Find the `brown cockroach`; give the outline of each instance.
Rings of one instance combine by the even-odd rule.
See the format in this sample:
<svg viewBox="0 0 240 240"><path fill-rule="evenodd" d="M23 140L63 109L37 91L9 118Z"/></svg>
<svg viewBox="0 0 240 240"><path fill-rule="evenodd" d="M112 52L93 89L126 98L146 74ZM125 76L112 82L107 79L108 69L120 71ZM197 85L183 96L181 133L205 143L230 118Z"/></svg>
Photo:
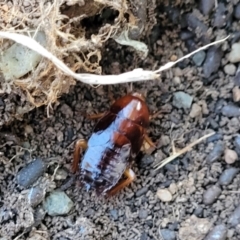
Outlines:
<svg viewBox="0 0 240 240"><path fill-rule="evenodd" d="M107 113L92 116L92 118L100 118L94 129L92 134L88 142L82 139L77 141L74 152L73 170L75 173L78 169L80 173L80 180L86 187L88 191L91 187L96 190L97 195L113 195L133 181L135 177L135 175L131 168L132 163L141 149L144 141L148 142L149 146L154 146L154 145L146 134L146 130L149 125L149 110L142 95L138 93L132 93L134 94L129 94L115 101ZM79 165L81 150L86 150L81 162Z"/></svg>

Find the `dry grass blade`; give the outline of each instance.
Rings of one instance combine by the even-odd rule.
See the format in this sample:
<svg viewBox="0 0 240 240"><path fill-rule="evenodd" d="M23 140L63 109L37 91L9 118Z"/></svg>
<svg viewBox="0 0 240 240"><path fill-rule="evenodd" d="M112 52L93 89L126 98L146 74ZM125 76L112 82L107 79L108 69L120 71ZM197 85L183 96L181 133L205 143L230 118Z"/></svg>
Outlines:
<svg viewBox="0 0 240 240"><path fill-rule="evenodd" d="M61 70L66 74L75 78L75 79L87 84L94 85L104 85L124 83L131 82L143 81L152 80L158 79L160 75L160 72L168 69L182 60L191 56L198 52L211 46L225 41L229 36L223 39L214 42L202 47L191 53L181 58L174 62L170 62L161 67L156 71L144 70L140 68L124 73L117 75L109 75L83 74L76 74L59 59L46 49L33 39L33 38L20 34L0 31L0 37L10 39L29 48L47 58L51 61Z"/></svg>
<svg viewBox="0 0 240 240"><path fill-rule="evenodd" d="M216 133L214 132L209 134L208 134L198 139L184 148L178 151L179 152L174 152L173 155L170 156L159 163L155 164L154 167L157 170L161 168L181 155L191 150L192 148L193 147L199 143L206 139Z"/></svg>

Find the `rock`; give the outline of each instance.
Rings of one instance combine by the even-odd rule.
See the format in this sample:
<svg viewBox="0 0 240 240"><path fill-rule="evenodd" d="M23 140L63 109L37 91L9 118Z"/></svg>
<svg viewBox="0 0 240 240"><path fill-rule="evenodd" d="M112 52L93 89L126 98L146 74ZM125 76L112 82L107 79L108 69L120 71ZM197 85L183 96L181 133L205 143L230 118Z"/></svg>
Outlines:
<svg viewBox="0 0 240 240"><path fill-rule="evenodd" d="M140 161L140 167L143 168L144 168L150 165L154 162L154 157L151 155L145 154L141 160Z"/></svg>
<svg viewBox="0 0 240 240"><path fill-rule="evenodd" d="M66 104L63 104L60 109L61 113L65 116L67 116L71 118L73 117L73 112L71 108L71 107Z"/></svg>
<svg viewBox="0 0 240 240"><path fill-rule="evenodd" d="M235 86L232 91L233 91L233 101L235 102L239 102L240 100L240 90L238 86Z"/></svg>
<svg viewBox="0 0 240 240"><path fill-rule="evenodd" d="M176 184L175 183L171 183L169 187L169 190L171 194L175 194L178 190L178 188Z"/></svg>
<svg viewBox="0 0 240 240"><path fill-rule="evenodd" d="M186 18L187 22L187 24L191 29L196 30L197 27L202 33L206 33L208 29L208 27L201 21L192 13L188 14L187 14Z"/></svg>
<svg viewBox="0 0 240 240"><path fill-rule="evenodd" d="M206 142L208 143L216 141L223 139L223 134L221 133L217 133L207 138Z"/></svg>
<svg viewBox="0 0 240 240"><path fill-rule="evenodd" d="M234 7L234 10L233 14L235 18L239 20L240 18L240 3L239 3Z"/></svg>
<svg viewBox="0 0 240 240"><path fill-rule="evenodd" d="M204 204L208 205L214 203L220 195L222 191L218 186L214 185L212 186L205 191L203 195L203 200Z"/></svg>
<svg viewBox="0 0 240 240"><path fill-rule="evenodd" d="M197 206L197 207L194 211L194 215L198 217L202 217L203 213L203 208L201 206Z"/></svg>
<svg viewBox="0 0 240 240"><path fill-rule="evenodd" d="M215 0L200 0L200 4L199 7L201 11L203 14L204 15L209 15L210 13L213 9L215 5Z"/></svg>
<svg viewBox="0 0 240 240"><path fill-rule="evenodd" d="M145 209L140 209L139 212L139 218L142 219L146 219L148 216L148 211Z"/></svg>
<svg viewBox="0 0 240 240"><path fill-rule="evenodd" d="M175 92L173 98L173 105L178 108L180 108L189 109L191 106L193 99L193 97L188 94L184 93L186 92L178 91L180 92Z"/></svg>
<svg viewBox="0 0 240 240"><path fill-rule="evenodd" d="M240 135L239 134L235 137L234 142L235 149L238 155L240 156Z"/></svg>
<svg viewBox="0 0 240 240"><path fill-rule="evenodd" d="M230 104L225 106L221 109L223 110L221 111L224 116L231 117L239 117L240 115L240 109L239 107L235 105L230 105Z"/></svg>
<svg viewBox="0 0 240 240"><path fill-rule="evenodd" d="M183 30L182 32L181 30L180 36L181 40L185 41L194 37L195 34L191 31L187 30Z"/></svg>
<svg viewBox="0 0 240 240"><path fill-rule="evenodd" d="M215 226L207 235L204 239L205 240L226 240L227 238L227 230L228 230L226 226L224 224L220 224L220 225Z"/></svg>
<svg viewBox="0 0 240 240"><path fill-rule="evenodd" d="M46 169L46 166L44 162L39 158L36 159L23 168L17 173L16 179L18 184L26 188L33 184L35 182L36 182L39 177L42 176Z"/></svg>
<svg viewBox="0 0 240 240"><path fill-rule="evenodd" d="M240 62L240 53L239 55L240 49L240 42L236 42L238 43L234 43L232 46L231 52L229 54L228 59L231 63L235 63Z"/></svg>
<svg viewBox="0 0 240 240"><path fill-rule="evenodd" d="M172 196L171 192L167 189L158 189L157 192L157 196L161 201L166 202L170 202L172 200Z"/></svg>
<svg viewBox="0 0 240 240"><path fill-rule="evenodd" d="M201 66L204 60L205 60L206 54L204 51L201 51L197 52L197 53L193 55L192 59L194 62L196 66Z"/></svg>
<svg viewBox="0 0 240 240"><path fill-rule="evenodd" d="M140 240L148 240L149 239L147 233L145 232L144 231L141 235Z"/></svg>
<svg viewBox="0 0 240 240"><path fill-rule="evenodd" d="M30 125L26 125L24 128L24 129L25 134L29 135L27 134L32 134L34 132L32 127Z"/></svg>
<svg viewBox="0 0 240 240"><path fill-rule="evenodd" d="M225 4L221 2L219 2L216 10L214 19L213 24L214 27L220 28L226 25L226 24L228 20L227 15L226 16L227 10Z"/></svg>
<svg viewBox="0 0 240 240"><path fill-rule="evenodd" d="M57 135L56 135L58 142L62 142L64 140L64 136L62 131L57 131Z"/></svg>
<svg viewBox="0 0 240 240"><path fill-rule="evenodd" d="M238 157L237 153L233 150L226 148L224 154L226 163L231 164L233 164L238 158Z"/></svg>
<svg viewBox="0 0 240 240"><path fill-rule="evenodd" d="M64 215L68 213L70 213L69 212L73 206L73 202L72 201L64 192L56 190L56 191L51 192L50 194L45 200L43 204L44 209L46 210L49 215L53 216Z"/></svg>
<svg viewBox="0 0 240 240"><path fill-rule="evenodd" d="M30 49L29 48L17 43L15 43L1 54L0 61L0 68L6 80L11 80L14 78L19 78L25 75L31 71L35 69L35 68L41 60L42 56L36 52ZM46 37L44 32L38 31L35 36L35 40L41 44L43 46L47 45L46 44ZM33 37L35 33L36 32L32 33L30 33Z"/></svg>
<svg viewBox="0 0 240 240"><path fill-rule="evenodd" d="M148 187L144 187L140 189L136 192L136 196L139 197L147 193L148 191Z"/></svg>
<svg viewBox="0 0 240 240"><path fill-rule="evenodd" d="M167 229L162 229L159 231L161 236L162 236L162 239L167 240L176 240L176 236L175 231L174 231Z"/></svg>
<svg viewBox="0 0 240 240"><path fill-rule="evenodd" d="M33 207L35 207L39 204L41 203L45 196L45 190L38 186L36 187L34 187L29 190L28 196L28 200L29 204Z"/></svg>
<svg viewBox="0 0 240 240"><path fill-rule="evenodd" d="M207 52L207 55L205 61L204 60L203 71L204 77L209 78L212 74L213 73L217 72L220 66L222 57L222 52L221 48L218 48L214 46L215 47L210 47Z"/></svg>
<svg viewBox="0 0 240 240"><path fill-rule="evenodd" d="M229 75L234 75L236 72L236 66L233 64L228 64L224 66L224 72Z"/></svg>
<svg viewBox="0 0 240 240"><path fill-rule="evenodd" d="M227 185L231 183L233 179L237 174L239 171L239 169L234 167L230 167L232 168L229 168L223 171L224 172L220 175L219 180L219 184L223 185Z"/></svg>
<svg viewBox="0 0 240 240"><path fill-rule="evenodd" d="M228 222L232 227L236 227L239 223L240 225L240 204L233 212L230 216Z"/></svg>
<svg viewBox="0 0 240 240"><path fill-rule="evenodd" d="M224 152L224 144L221 142L217 142L213 149L208 155L206 159L206 160L208 163L212 163L219 159Z"/></svg>
<svg viewBox="0 0 240 240"><path fill-rule="evenodd" d="M56 171L55 178L57 180L65 180L66 179L68 175L67 171L66 171L63 169L59 169Z"/></svg>
<svg viewBox="0 0 240 240"><path fill-rule="evenodd" d="M192 119L193 118L200 116L202 112L202 110L201 106L197 105L199 104L194 103L192 106L192 108L189 115Z"/></svg>
<svg viewBox="0 0 240 240"><path fill-rule="evenodd" d="M191 216L191 217L186 220L182 223L182 227L180 227L179 232L179 239L182 240L191 240L195 239L195 240L199 239L204 239L205 236L209 231L212 225L212 224L209 219L205 218L198 218L194 215Z"/></svg>
<svg viewBox="0 0 240 240"><path fill-rule="evenodd" d="M116 220L114 221L118 220L118 211L116 209L112 209L111 211L110 209L110 214L113 219L114 220Z"/></svg>

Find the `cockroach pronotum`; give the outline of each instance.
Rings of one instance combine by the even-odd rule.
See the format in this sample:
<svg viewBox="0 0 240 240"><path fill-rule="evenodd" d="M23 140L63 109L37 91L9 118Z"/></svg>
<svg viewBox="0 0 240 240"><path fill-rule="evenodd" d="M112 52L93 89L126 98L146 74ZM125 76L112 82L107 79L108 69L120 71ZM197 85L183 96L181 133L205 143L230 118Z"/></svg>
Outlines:
<svg viewBox="0 0 240 240"><path fill-rule="evenodd" d="M151 146L155 146L146 134L146 130L149 124L149 110L142 95L138 93L133 93L116 100L110 108L110 110L103 114L94 115L92 118L100 118L94 129L92 134L88 142L82 139L77 141L74 152L73 170L75 173L78 169L80 173L80 180L86 187L88 191L91 188L96 190L97 195L113 195L115 194L133 181L135 177L135 175L131 168L132 162L140 151L145 140ZM81 162L79 163L82 150L86 150Z"/></svg>

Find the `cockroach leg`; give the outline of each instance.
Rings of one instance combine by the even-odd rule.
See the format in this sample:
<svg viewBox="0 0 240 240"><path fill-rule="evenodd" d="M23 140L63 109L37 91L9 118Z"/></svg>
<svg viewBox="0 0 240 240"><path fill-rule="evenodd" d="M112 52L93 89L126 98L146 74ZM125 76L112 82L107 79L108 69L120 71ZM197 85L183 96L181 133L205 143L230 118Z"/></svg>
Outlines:
<svg viewBox="0 0 240 240"><path fill-rule="evenodd" d="M135 178L135 174L132 169L128 168L129 169L126 169L123 175L127 178L122 180L121 180L111 189L107 192L108 196L112 196L116 194L116 193L124 188L132 182L133 182Z"/></svg>
<svg viewBox="0 0 240 240"><path fill-rule="evenodd" d="M86 150L88 145L87 146L87 141L85 139L81 139L77 141L75 147L74 154L74 158L72 168L73 173L75 173L77 171L80 158L80 153L81 155L82 150Z"/></svg>
<svg viewBox="0 0 240 240"><path fill-rule="evenodd" d="M102 118L105 114L105 112L101 113L91 115L87 115L87 118L93 120L93 119L97 119Z"/></svg>
<svg viewBox="0 0 240 240"><path fill-rule="evenodd" d="M156 146L148 135L144 135L144 140L152 147L156 148Z"/></svg>

